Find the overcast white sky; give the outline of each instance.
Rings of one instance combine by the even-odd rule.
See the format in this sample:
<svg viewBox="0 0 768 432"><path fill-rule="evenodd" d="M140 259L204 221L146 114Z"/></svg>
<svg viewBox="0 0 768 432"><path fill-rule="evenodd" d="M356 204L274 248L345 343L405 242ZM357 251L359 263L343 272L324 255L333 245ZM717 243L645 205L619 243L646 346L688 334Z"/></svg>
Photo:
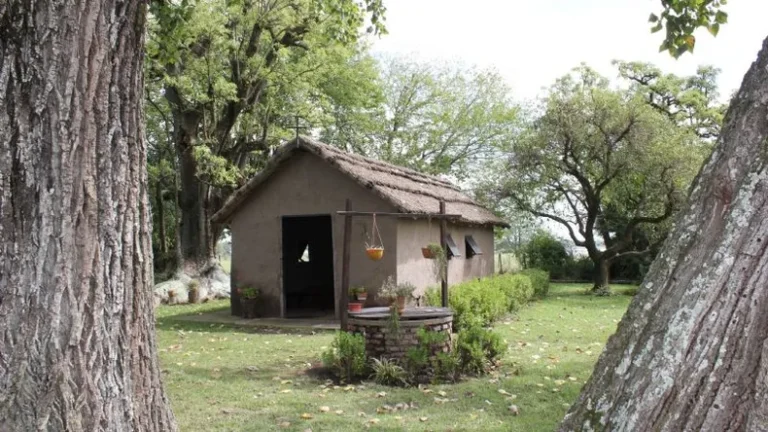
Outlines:
<svg viewBox="0 0 768 432"><path fill-rule="evenodd" d="M502 74L513 89L516 98L527 99L540 94L542 89L583 61L611 78L617 75L610 63L613 59L648 61L660 66L664 71L691 75L699 64L712 64L722 69L719 92L726 97L739 86L743 75L754 60L763 40L768 34L768 0L731 0L725 8L729 15L729 23L722 27L717 39L704 30L697 34L696 51L677 60L658 50L663 33L650 34L649 13L660 11L660 0L386 0L386 23L389 34L374 42L374 51L378 53L412 55L423 60L456 61L469 65L495 68Z"/></svg>

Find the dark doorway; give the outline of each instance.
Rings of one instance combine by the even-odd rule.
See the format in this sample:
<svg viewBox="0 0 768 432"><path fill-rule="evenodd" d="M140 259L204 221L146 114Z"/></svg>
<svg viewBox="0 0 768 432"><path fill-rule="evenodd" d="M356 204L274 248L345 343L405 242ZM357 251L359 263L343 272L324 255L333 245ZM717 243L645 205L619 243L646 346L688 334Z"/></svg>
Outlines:
<svg viewBox="0 0 768 432"><path fill-rule="evenodd" d="M318 216L282 217L283 290L285 299L286 317L309 317L328 314L334 312L334 286L332 223L329 215Z"/></svg>

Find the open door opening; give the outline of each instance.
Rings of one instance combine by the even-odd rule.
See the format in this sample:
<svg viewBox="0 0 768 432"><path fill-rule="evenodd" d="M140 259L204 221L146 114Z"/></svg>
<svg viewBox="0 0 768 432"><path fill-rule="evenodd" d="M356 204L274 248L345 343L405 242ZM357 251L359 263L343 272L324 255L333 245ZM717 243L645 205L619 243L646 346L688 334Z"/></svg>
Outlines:
<svg viewBox="0 0 768 432"><path fill-rule="evenodd" d="M294 216L282 218L282 228L283 292L285 300L285 317L292 318L332 315L335 311L332 224L330 215L320 216Z"/></svg>

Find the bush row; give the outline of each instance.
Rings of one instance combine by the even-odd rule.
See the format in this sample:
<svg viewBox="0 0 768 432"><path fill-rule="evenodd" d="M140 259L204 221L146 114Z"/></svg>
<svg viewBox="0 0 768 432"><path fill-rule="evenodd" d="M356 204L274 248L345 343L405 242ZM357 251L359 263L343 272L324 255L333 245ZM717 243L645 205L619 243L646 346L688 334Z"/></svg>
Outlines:
<svg viewBox="0 0 768 432"><path fill-rule="evenodd" d="M465 282L452 286L449 291L449 304L454 312L454 328L461 329L476 326L487 327L510 311L515 311L531 300L533 296L545 296L549 288L549 276L545 271L531 269L523 273L499 275ZM441 304L441 294L438 288L427 289L426 297L428 305L437 306Z"/></svg>

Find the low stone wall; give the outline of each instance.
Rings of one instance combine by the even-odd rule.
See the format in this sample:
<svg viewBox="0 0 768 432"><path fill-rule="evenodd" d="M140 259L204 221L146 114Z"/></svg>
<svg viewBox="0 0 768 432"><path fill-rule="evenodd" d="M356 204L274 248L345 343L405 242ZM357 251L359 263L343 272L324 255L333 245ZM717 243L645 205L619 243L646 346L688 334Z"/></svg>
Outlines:
<svg viewBox="0 0 768 432"><path fill-rule="evenodd" d="M442 344L430 348L430 356L434 356L439 352L449 352L451 348L452 323L453 317L450 315L445 317L422 319L399 320L399 330L395 333L390 327L388 319L359 319L353 318L349 319L349 331L364 335L366 343L366 354L372 358L402 359L408 349L420 345L416 334L420 328L425 328L429 331L440 332L446 334L446 341Z"/></svg>

